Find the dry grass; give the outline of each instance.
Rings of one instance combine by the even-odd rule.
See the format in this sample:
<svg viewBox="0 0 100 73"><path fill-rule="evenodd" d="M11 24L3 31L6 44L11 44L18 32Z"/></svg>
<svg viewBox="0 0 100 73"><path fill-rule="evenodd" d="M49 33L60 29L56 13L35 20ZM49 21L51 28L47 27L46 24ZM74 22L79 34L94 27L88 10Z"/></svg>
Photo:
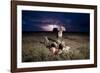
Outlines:
<svg viewBox="0 0 100 73"><path fill-rule="evenodd" d="M25 62L29 62L44 61L53 61L68 60L78 60L76 59L80 60L85 59L89 59L89 37L88 35L76 34L64 34L64 37L63 37L66 44L66 46L70 46L71 47L69 51L63 51L63 53L59 55L52 55L52 54L47 47L43 44L44 40L43 36L47 36L53 39L56 39L55 34L47 33L42 33L38 34L40 33L36 34L37 33L33 34L35 33L31 34L27 34L29 35L23 34L22 43L22 61Z"/></svg>

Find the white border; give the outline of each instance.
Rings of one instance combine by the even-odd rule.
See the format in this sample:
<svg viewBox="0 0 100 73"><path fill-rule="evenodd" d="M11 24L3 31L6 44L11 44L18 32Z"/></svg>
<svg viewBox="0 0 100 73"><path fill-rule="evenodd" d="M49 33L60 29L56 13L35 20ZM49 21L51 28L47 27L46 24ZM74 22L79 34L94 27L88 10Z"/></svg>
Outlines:
<svg viewBox="0 0 100 73"><path fill-rule="evenodd" d="M51 7L46 7L40 6L42 7L38 6L28 6L18 5L17 8L17 68L24 68L37 67L41 67L54 66L69 65L75 65L90 64L94 64L94 10L92 9L83 9L69 8L65 8ZM22 63L22 18L21 20L22 16L22 12L21 14L22 10L26 10L41 11L47 11L62 12L67 12L82 13L90 13L90 46L91 44L90 49L90 59L88 60L77 60L63 61L54 61L50 62L52 61L44 62L34 62L26 63Z"/></svg>

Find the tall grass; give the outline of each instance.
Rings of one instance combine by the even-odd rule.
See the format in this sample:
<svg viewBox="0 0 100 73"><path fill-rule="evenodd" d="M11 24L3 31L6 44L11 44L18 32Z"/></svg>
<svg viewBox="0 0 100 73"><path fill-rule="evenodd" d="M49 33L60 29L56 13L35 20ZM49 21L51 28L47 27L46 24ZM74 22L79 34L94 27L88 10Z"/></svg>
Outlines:
<svg viewBox="0 0 100 73"><path fill-rule="evenodd" d="M28 36L23 36L22 45L22 62L31 62L46 61L54 61L69 60L78 60L89 59L89 55L90 53L88 36L77 36L76 34L74 38L74 34L72 38L71 36L67 34L68 38L67 36L64 40L66 44L66 45L71 47L69 51L63 51L61 54L57 55L53 55L45 45L39 42L40 41L44 42L43 41L43 38L42 37L38 35L39 36L33 35L35 36L31 35L31 36L26 35ZM49 33L48 36L54 38L53 37L55 36L51 35L49 36Z"/></svg>

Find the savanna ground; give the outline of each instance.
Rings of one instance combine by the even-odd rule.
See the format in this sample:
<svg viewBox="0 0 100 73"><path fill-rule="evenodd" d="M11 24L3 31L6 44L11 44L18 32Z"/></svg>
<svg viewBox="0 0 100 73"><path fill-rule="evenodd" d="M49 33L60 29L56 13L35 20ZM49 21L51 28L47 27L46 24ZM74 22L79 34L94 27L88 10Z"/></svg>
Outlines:
<svg viewBox="0 0 100 73"><path fill-rule="evenodd" d="M57 39L55 34L51 33L45 33L41 32L43 33L23 33L22 36L23 34L22 39L22 62L31 62L46 61L53 61L68 60L80 60L89 59L89 52L90 54L89 49L89 35L81 33L64 33L63 36L63 40L65 41L65 45L70 47L71 48L67 51L63 51L61 54L57 55L52 55L52 54L49 50L46 46L45 47L44 41L45 43L44 36L46 36L53 39Z"/></svg>

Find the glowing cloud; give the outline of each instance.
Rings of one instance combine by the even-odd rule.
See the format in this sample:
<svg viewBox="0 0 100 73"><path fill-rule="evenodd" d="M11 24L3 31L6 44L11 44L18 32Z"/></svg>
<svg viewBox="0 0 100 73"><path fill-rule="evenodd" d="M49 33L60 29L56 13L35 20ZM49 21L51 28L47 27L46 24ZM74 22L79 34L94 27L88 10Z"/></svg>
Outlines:
<svg viewBox="0 0 100 73"><path fill-rule="evenodd" d="M60 29L60 25L57 25L49 24L47 25L39 27L41 28L45 31L53 31L54 28L57 28L59 30ZM65 27L63 26L62 25L62 30L65 31L66 31Z"/></svg>

